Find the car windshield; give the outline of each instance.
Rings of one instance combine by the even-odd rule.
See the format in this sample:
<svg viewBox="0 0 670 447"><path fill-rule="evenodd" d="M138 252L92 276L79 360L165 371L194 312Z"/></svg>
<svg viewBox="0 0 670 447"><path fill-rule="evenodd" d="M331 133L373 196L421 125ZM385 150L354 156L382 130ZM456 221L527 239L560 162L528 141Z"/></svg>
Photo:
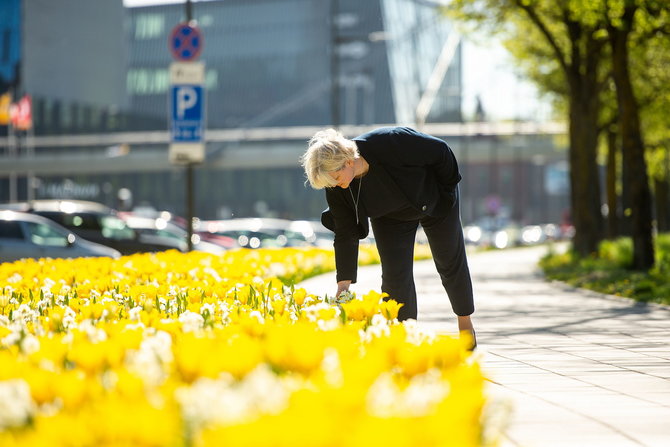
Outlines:
<svg viewBox="0 0 670 447"><path fill-rule="evenodd" d="M68 235L60 232L48 225L42 223L26 222L30 238L30 239L34 244L42 246L53 246L64 247L68 245Z"/></svg>
<svg viewBox="0 0 670 447"><path fill-rule="evenodd" d="M119 240L126 239L134 239L135 232L126 225L124 221L114 216L102 216L100 219L102 230L103 237Z"/></svg>

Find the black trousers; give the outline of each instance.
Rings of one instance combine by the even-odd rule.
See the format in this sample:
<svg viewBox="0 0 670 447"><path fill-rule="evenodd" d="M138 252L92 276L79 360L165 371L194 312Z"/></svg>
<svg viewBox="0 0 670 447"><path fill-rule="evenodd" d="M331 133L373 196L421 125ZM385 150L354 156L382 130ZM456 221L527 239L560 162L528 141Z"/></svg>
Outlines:
<svg viewBox="0 0 670 447"><path fill-rule="evenodd" d="M417 219L403 220L386 217L372 218L371 223L381 260L382 274L382 292L387 292L390 298L404 304L399 311L398 320L417 319L417 299L413 271L413 263L415 240L418 225L421 224L427 237L436 267L455 314L459 316L466 316L474 313L474 303L471 277L468 267L462 228L459 212L459 204L458 200L446 216L438 218L418 214Z"/></svg>

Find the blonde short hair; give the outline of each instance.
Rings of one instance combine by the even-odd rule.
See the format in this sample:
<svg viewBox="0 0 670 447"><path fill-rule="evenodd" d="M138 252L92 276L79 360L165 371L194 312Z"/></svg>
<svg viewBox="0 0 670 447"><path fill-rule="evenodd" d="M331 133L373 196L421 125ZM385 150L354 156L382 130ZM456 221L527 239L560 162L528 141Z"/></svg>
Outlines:
<svg viewBox="0 0 670 447"><path fill-rule="evenodd" d="M318 132L310 139L307 150L300 159L301 165L305 168L305 173L309 182L314 189L319 189L336 186L338 182L328 174L342 169L347 161L352 161L360 157L358 149L355 142L346 138L339 132L334 129L328 129Z"/></svg>

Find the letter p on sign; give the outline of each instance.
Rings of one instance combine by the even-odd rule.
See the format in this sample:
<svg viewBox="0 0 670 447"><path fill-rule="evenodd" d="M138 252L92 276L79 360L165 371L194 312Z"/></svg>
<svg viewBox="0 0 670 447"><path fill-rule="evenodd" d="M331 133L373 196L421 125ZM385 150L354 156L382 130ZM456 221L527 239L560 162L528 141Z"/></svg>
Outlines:
<svg viewBox="0 0 670 447"><path fill-rule="evenodd" d="M186 115L186 111L193 108L198 102L198 95L195 88L190 86L180 86L176 92L176 110L178 119L184 119Z"/></svg>

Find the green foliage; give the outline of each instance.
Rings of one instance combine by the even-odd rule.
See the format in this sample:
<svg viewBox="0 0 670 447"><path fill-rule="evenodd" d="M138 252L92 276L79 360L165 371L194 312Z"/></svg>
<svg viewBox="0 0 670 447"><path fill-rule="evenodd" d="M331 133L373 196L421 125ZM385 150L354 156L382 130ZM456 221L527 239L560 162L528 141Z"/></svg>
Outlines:
<svg viewBox="0 0 670 447"><path fill-rule="evenodd" d="M634 81L635 93L641 108L642 122L647 147L658 148L649 161L652 176L665 179L668 171L664 165L665 154L670 148L670 69L670 4L665 0L568 0L564 1L546 0L453 0L442 10L466 35L475 30L498 36L514 57L517 69L525 77L535 83L539 91L552 94L557 110L565 109L568 90L564 68L559 60L573 65L572 54L585 55L592 44L582 38L580 42L572 42L577 29L584 36L591 35L595 41L607 41L607 26L621 27L626 8L636 8L629 44L630 68ZM610 79L600 91L603 108L601 122L606 126L617 118L619 111L614 94L614 86ZM607 79L611 68L605 56L598 78ZM578 69L587 70L587 66Z"/></svg>
<svg viewBox="0 0 670 447"><path fill-rule="evenodd" d="M655 271L660 274L666 274L670 273L670 234L660 234L656 239L656 260Z"/></svg>
<svg viewBox="0 0 670 447"><path fill-rule="evenodd" d="M619 268L629 268L633 262L633 244L631 238L626 237L613 240L604 240L599 246L598 257L603 260Z"/></svg>
<svg viewBox="0 0 670 447"><path fill-rule="evenodd" d="M588 289L603 293L630 298L640 301L670 304L670 281L668 281L670 272L670 234L662 234L656 238L656 266L648 272L635 271L628 268L632 264L633 246L631 238L621 238L611 241L604 241L600 244L598 253L589 257L581 258L571 251L564 253L551 253L541 259L540 266L548 278L564 282L576 287Z"/></svg>

